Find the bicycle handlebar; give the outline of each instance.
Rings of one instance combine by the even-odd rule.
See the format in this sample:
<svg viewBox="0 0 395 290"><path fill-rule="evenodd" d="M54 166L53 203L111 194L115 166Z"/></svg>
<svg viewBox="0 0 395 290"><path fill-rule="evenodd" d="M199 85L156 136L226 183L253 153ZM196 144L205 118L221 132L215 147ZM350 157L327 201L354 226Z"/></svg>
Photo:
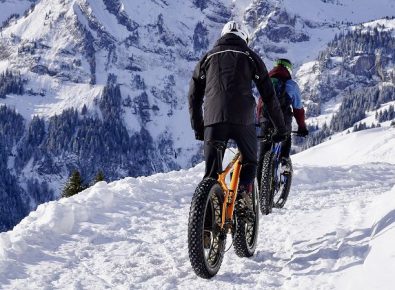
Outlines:
<svg viewBox="0 0 395 290"><path fill-rule="evenodd" d="M273 134L268 135L270 134L266 135L257 136L257 139L266 139L270 138L271 140L271 137ZM303 137L305 138L307 137L300 134L299 133L298 131L292 131L289 133L295 135L299 137Z"/></svg>

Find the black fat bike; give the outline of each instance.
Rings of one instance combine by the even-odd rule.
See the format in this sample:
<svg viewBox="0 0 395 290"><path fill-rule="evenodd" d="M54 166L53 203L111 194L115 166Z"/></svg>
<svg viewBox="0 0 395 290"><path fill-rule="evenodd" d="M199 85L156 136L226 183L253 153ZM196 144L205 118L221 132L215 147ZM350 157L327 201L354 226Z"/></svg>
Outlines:
<svg viewBox="0 0 395 290"><path fill-rule="evenodd" d="M261 164L262 172L260 179L259 194L260 208L263 215L267 215L271 213L273 208L283 208L288 198L292 182L293 169L290 157L287 161L287 164L282 164L281 156L282 142L276 142L278 143L272 141L273 130L269 130L266 135L258 137L263 146L271 145L270 149L265 154ZM296 131L291 131L298 136Z"/></svg>

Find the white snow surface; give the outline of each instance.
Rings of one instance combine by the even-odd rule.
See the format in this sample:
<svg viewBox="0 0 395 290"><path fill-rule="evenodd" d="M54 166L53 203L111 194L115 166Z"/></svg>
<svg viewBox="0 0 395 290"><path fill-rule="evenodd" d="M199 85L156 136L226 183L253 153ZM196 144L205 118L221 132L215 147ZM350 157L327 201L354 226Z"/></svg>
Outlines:
<svg viewBox="0 0 395 290"><path fill-rule="evenodd" d="M73 197L42 204L11 231L0 234L0 281L1 289L214 289L218 288L233 289L390 289L394 282L395 250L393 246L395 235L395 137L395 128L382 128L348 134L294 156L294 179L290 196L284 209L276 210L269 216L261 216L258 244L255 255L248 259L237 258L232 248L227 252L218 275L209 281L197 278L189 263L187 244L187 224L190 201L194 190L203 175L204 163L190 169L138 178L128 178L110 183L101 182ZM340 152L344 158L336 157Z"/></svg>
<svg viewBox="0 0 395 290"><path fill-rule="evenodd" d="M309 165L350 165L374 162L379 162L395 164L395 152L394 148L395 132L395 128L376 128L343 135L334 135L330 141L318 145L295 156L295 161L300 164Z"/></svg>

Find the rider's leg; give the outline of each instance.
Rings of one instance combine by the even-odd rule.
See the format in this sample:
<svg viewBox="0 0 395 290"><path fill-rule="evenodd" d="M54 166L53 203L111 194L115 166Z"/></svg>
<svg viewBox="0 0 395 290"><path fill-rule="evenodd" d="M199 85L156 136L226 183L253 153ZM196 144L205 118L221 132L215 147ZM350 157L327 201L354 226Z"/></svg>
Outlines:
<svg viewBox="0 0 395 290"><path fill-rule="evenodd" d="M229 138L233 139L236 143L241 154L242 168L240 175L239 185L247 185L252 184L256 175L257 161L256 157L257 155L257 141L255 125L254 124L243 126L245 125L230 125Z"/></svg>
<svg viewBox="0 0 395 290"><path fill-rule="evenodd" d="M292 125L292 116L284 115L284 119L286 127L286 128L289 133L286 140L282 142L281 153L281 163L283 167L284 172L290 172L291 170L290 152L292 143L291 135Z"/></svg>
<svg viewBox="0 0 395 290"><path fill-rule="evenodd" d="M246 126L236 125L231 125L230 138L235 140L241 155L242 168L241 170L236 205L235 209L239 218L245 219L250 221L254 221L253 201L252 197L253 187L253 182L256 174L257 162L256 158L257 154L257 144L256 129L254 124Z"/></svg>
<svg viewBox="0 0 395 290"><path fill-rule="evenodd" d="M290 156L291 145L292 143L291 135L290 134L286 140L282 142L281 153L281 157L285 158L289 158Z"/></svg>
<svg viewBox="0 0 395 290"><path fill-rule="evenodd" d="M291 146L292 142L291 138L292 122L292 115L286 114L284 114L284 119L286 128L288 132L289 132L288 137L285 141L282 142L281 155L281 157L288 158L289 158L290 154Z"/></svg>
<svg viewBox="0 0 395 290"><path fill-rule="evenodd" d="M218 172L220 169L218 166L218 160L217 149L211 144L207 141L223 141L227 142L229 138L228 135L229 129L229 125L224 123L220 123L205 127L204 136L204 149L205 161L206 165L205 168L205 173L204 178L211 177L217 180L218 176ZM224 152L222 152L223 157Z"/></svg>
<svg viewBox="0 0 395 290"><path fill-rule="evenodd" d="M262 172L263 160L266 153L267 152L271 149L271 143L269 142L259 142L258 158L257 171L257 176L259 179L262 175ZM268 134L274 127L269 119L266 119L266 121L261 123L260 126L260 136L264 136Z"/></svg>

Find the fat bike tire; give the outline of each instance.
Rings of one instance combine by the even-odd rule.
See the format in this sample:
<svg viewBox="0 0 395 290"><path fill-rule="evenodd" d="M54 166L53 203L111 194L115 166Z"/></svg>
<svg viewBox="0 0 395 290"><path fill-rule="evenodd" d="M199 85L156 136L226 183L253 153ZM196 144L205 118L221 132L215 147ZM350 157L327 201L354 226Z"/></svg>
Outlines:
<svg viewBox="0 0 395 290"><path fill-rule="evenodd" d="M216 275L220 268L224 255L226 240L226 235L220 228L222 213L222 206L224 193L218 182L212 178L206 178L200 182L196 189L192 199L189 215L188 228L188 244L189 258L194 272L201 278L209 279Z"/></svg>
<svg viewBox="0 0 395 290"><path fill-rule="evenodd" d="M233 244L235 252L239 257L250 257L254 254L257 244L257 240L259 229L259 197L257 185L257 180L255 180L253 191L252 200L251 200L254 213L254 218L250 220L246 220L241 218L236 217L236 224L234 233L233 238Z"/></svg>
<svg viewBox="0 0 395 290"><path fill-rule="evenodd" d="M273 204L273 199L275 187L275 174L274 153L268 151L264 156L263 160L262 169L262 174L260 182L261 186L259 192L259 200L261 212L263 215L267 215L272 212Z"/></svg>

